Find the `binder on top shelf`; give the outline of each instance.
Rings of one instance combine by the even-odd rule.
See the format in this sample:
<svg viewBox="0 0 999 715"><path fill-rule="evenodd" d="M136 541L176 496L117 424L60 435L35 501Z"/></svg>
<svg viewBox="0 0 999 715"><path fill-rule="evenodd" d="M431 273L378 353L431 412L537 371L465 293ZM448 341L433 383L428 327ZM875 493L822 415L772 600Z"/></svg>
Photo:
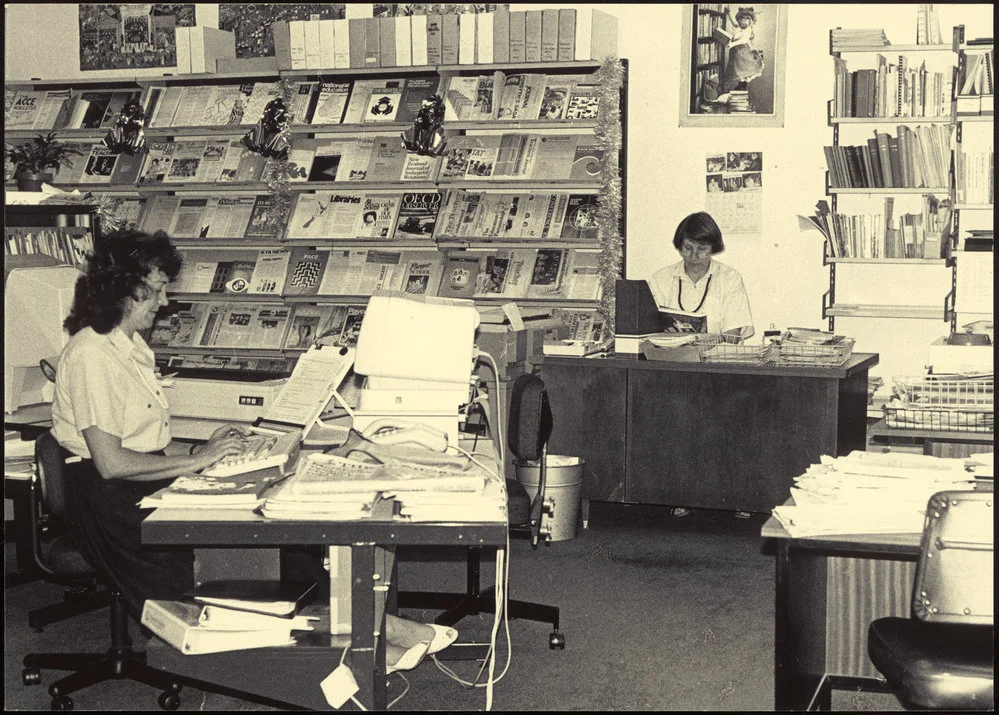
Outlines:
<svg viewBox="0 0 999 715"><path fill-rule="evenodd" d="M378 24L379 40L380 67L393 67L398 66L396 55L396 22L397 18L388 16L383 17L371 18Z"/></svg>
<svg viewBox="0 0 999 715"><path fill-rule="evenodd" d="M446 65L455 65L459 64L459 49L460 39L459 14L444 14L440 16L441 57L440 63Z"/></svg>
<svg viewBox="0 0 999 715"><path fill-rule="evenodd" d="M510 14L509 10L499 9L493 14L492 21L492 37L493 41L492 62L501 64L510 62Z"/></svg>
<svg viewBox="0 0 999 715"><path fill-rule="evenodd" d="M234 32L206 26L197 26L189 28L190 42L190 73L215 73L217 69L217 60L222 59L235 59L235 37Z"/></svg>
<svg viewBox="0 0 999 715"><path fill-rule="evenodd" d="M540 50L542 62L556 62L558 58L559 22L559 9L542 9L541 40Z"/></svg>
<svg viewBox="0 0 999 715"><path fill-rule="evenodd" d="M617 54L618 26L617 17L595 9L581 9L576 13L575 36L575 61L602 60Z"/></svg>
<svg viewBox="0 0 999 715"><path fill-rule="evenodd" d="M320 60L321 55L320 20L308 20L303 22L304 28L305 62L305 67L309 69L317 69L323 67Z"/></svg>
<svg viewBox="0 0 999 715"><path fill-rule="evenodd" d="M409 18L411 27L412 57L411 64L414 66L424 66L429 64L428 53L428 15L414 15Z"/></svg>
<svg viewBox="0 0 999 715"><path fill-rule="evenodd" d="M476 63L476 23L477 13L465 13L458 16L458 58L457 63L464 65Z"/></svg>
<svg viewBox="0 0 999 715"><path fill-rule="evenodd" d="M542 57L543 10L528 10L526 13L524 41L524 57L523 61L530 63L541 63Z"/></svg>

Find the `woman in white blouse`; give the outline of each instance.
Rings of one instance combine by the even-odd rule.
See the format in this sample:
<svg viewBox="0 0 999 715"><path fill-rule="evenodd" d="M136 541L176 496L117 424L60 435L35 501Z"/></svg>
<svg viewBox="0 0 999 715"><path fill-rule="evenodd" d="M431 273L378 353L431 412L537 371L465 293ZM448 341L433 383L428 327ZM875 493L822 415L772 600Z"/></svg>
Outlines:
<svg viewBox="0 0 999 715"><path fill-rule="evenodd" d="M723 335L727 341L740 342L752 336L755 332L747 294L741 277L737 271L713 258L725 249L720 229L712 217L703 211L686 216L678 225L672 242L682 259L658 271L647 281L659 307L706 316L706 332Z"/></svg>

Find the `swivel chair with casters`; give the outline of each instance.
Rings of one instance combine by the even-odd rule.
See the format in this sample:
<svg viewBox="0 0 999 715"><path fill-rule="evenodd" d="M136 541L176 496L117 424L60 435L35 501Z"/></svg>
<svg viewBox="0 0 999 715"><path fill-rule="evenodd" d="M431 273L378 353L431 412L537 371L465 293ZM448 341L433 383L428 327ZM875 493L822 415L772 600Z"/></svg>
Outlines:
<svg viewBox="0 0 999 715"><path fill-rule="evenodd" d="M552 512L545 492L547 443L552 430L552 413L543 381L538 377L530 374L517 377L511 390L508 430L508 445L518 463L540 461L538 487L533 497L517 479L507 479L509 534L513 537L530 539L534 549L542 539L549 546L552 533L543 518ZM469 547L466 551L466 589L464 594L434 592L398 591L399 608L445 609L434 621L440 625L453 626L466 616L496 612L495 587L481 588L480 580L481 547ZM565 649L566 639L559 629L559 607L549 605L511 599L506 604L508 618L550 623L553 629L549 637L549 648Z"/></svg>
<svg viewBox="0 0 999 715"><path fill-rule="evenodd" d="M110 591L100 587L97 574L73 543L57 515L64 513L66 500L62 472L64 466L59 447L51 433L45 432L35 440L35 457L36 469L29 488L30 539L34 570L46 580L67 587L62 601L31 610L28 615L29 625L40 633L47 625L108 606L111 601Z"/></svg>
<svg viewBox="0 0 999 715"><path fill-rule="evenodd" d="M134 651L128 633L128 616L123 596L110 576L92 568L95 578L107 586L110 606L110 648L104 653L32 653L24 657L22 678L24 685L35 685L41 683L41 670L51 669L75 671L49 686L48 691L52 697L51 710L72 710L74 704L69 694L106 680L125 679L141 682L162 690L158 703L164 710L176 710L180 704L179 694L182 686L176 677L146 665L145 653ZM39 469L44 475L49 516L68 526L71 522L72 499L67 494L67 476L63 467L68 453L59 445L49 431L36 440ZM86 553L85 545L76 543L81 555ZM75 543L78 537L69 529L70 537Z"/></svg>
<svg viewBox="0 0 999 715"><path fill-rule="evenodd" d="M993 585L993 491L987 491L946 491L935 494L928 503L913 589L911 618L887 617L877 619L868 627L868 652L872 662L904 705L914 709L945 710L992 710L994 706L994 659L995 655Z"/></svg>

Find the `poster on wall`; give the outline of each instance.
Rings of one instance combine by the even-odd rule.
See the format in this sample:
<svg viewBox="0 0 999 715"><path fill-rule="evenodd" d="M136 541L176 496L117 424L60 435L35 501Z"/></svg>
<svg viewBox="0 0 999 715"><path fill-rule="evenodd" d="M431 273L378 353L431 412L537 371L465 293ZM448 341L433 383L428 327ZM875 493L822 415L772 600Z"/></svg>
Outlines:
<svg viewBox="0 0 999 715"><path fill-rule="evenodd" d="M743 5L722 3L683 5L683 16L679 126L686 127L783 127L787 4Z"/></svg>
<svg viewBox="0 0 999 715"><path fill-rule="evenodd" d="M706 210L716 221L724 234L733 234L759 235L761 223L763 184L763 152L727 152L708 155L706 159Z"/></svg>
<svg viewBox="0 0 999 715"><path fill-rule="evenodd" d="M176 66L175 27L195 26L195 4L79 4L80 60L80 71L151 68Z"/></svg>

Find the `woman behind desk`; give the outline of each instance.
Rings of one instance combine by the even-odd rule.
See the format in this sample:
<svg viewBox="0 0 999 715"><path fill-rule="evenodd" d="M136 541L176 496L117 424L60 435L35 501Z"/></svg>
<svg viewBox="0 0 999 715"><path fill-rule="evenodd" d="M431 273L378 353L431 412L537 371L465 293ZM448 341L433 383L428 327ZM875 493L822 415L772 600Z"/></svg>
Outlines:
<svg viewBox="0 0 999 715"><path fill-rule="evenodd" d="M52 407L53 435L62 447L82 460L65 465L77 540L91 564L114 579L132 616L139 621L146 598L170 600L182 598L193 586L193 552L189 550L156 551L141 547L141 522L150 511L138 508L138 501L170 483L177 476L207 468L226 456L242 452L246 429L234 424L217 429L205 444L195 446L186 454L165 454L171 442L169 403L155 371L154 354L139 334L152 326L159 307L167 304L166 286L178 276L183 261L164 232L119 231L108 234L96 247L75 287L74 301L64 325L71 336L60 357ZM415 667L426 653L441 650L458 638L455 630L388 617L388 661L394 670Z"/></svg>
<svg viewBox="0 0 999 715"><path fill-rule="evenodd" d="M720 229L712 217L703 211L688 216L680 222L674 234L673 243L682 260L655 272L647 282L660 308L674 309L707 317L707 333L721 334L730 342L741 342L755 333L747 294L741 277L737 271L713 259L715 255L725 250Z"/></svg>
<svg viewBox="0 0 999 715"><path fill-rule="evenodd" d="M228 454L237 454L242 450L243 428L231 425L218 429L206 443L185 454L167 456L164 451L171 442L169 406L154 367L154 355L139 333L152 326L158 307L167 304L166 285L178 275L183 261L164 232L149 234L131 231L110 232L97 246L76 286L73 305L64 325L71 336L62 353L58 367L52 408L53 436L67 450L83 461L66 465L77 511L79 535L92 561L117 581L131 614L139 618L145 598L177 599L193 586L192 551L159 552L141 549L140 524L147 512L139 509L136 502L168 484L178 475L204 469Z"/></svg>
<svg viewBox="0 0 999 715"><path fill-rule="evenodd" d="M659 306L705 316L707 332L722 335L727 342L740 343L755 333L747 294L741 277L737 271L715 260L713 256L725 250L721 232L713 217L704 212L695 212L679 222L672 243L683 259L658 271L647 281ZM670 512L675 516L686 516L690 511L683 507L674 507ZM745 512L736 512L737 517L746 518L750 515Z"/></svg>

